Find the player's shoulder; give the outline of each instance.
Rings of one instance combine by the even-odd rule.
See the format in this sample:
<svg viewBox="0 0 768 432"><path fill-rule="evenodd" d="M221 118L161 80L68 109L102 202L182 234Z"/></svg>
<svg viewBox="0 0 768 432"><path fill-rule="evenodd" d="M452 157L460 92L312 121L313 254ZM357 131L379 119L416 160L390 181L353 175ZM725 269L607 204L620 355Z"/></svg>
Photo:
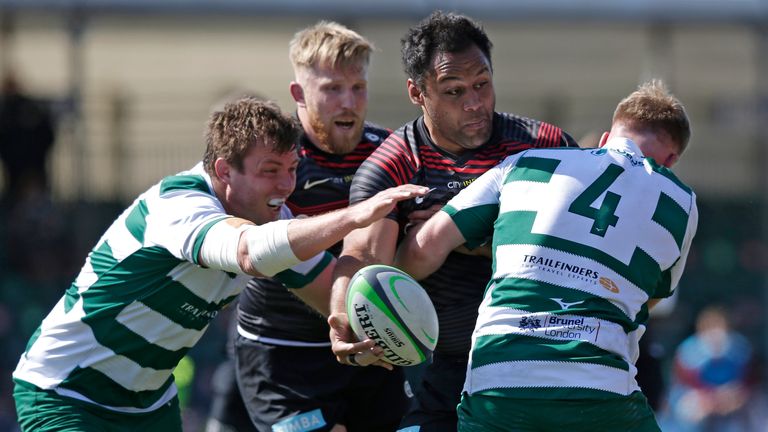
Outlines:
<svg viewBox="0 0 768 432"><path fill-rule="evenodd" d="M658 164L651 158L646 158L643 160L645 165L651 168L653 172L665 177L686 193L692 197L696 197L691 187L684 183L672 170L668 168Z"/></svg>
<svg viewBox="0 0 768 432"><path fill-rule="evenodd" d="M194 191L212 195L211 187L201 164L199 164L192 169L168 176L162 179L159 184L159 193L161 196L178 191Z"/></svg>
<svg viewBox="0 0 768 432"><path fill-rule="evenodd" d="M416 125L416 121L412 121L405 124L388 134L381 146L387 149L387 151L399 154L412 154L418 141L415 136Z"/></svg>
<svg viewBox="0 0 768 432"><path fill-rule="evenodd" d="M502 142L507 141L513 141L519 143L535 144L538 147L547 147L566 146L577 147L576 141L560 127L547 122L516 114L504 112L495 112L495 122L496 134Z"/></svg>
<svg viewBox="0 0 768 432"><path fill-rule="evenodd" d="M361 141L371 143L376 145L380 144L393 132L389 129L369 121L365 121L363 129L363 133Z"/></svg>

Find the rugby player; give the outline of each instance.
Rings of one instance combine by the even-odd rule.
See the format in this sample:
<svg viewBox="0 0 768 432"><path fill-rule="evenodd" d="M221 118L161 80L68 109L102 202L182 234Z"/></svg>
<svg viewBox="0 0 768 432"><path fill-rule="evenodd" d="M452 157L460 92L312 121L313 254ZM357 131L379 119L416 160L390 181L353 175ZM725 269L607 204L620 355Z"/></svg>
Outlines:
<svg viewBox="0 0 768 432"><path fill-rule="evenodd" d="M355 368L337 363L329 347L328 325L320 310L327 316L330 293L330 283L324 297L310 307L296 297L311 278L299 274L293 277L275 279L253 278L241 295L238 303L236 349L238 382L251 419L259 431L284 430L301 430L303 424L311 425L313 431L338 430L382 432L395 430L408 405L402 371L389 372L380 368ZM297 142L299 161L297 172L297 187L285 202L295 215L314 215L346 207L349 201L349 188L355 171L389 134L388 130L366 122L368 69L373 44L357 33L337 23L323 21L298 32L291 41L289 53L295 76L289 87L303 131ZM332 251L337 255L340 249L339 243Z"/></svg>
<svg viewBox="0 0 768 432"><path fill-rule="evenodd" d="M402 57L407 77L407 89L410 101L421 108L422 115L398 129L365 161L355 175L350 192L350 202L354 204L394 185L415 184L427 186L431 191L426 197L399 206L384 219L364 229L354 231L347 236L336 268L329 322L332 327L331 341L338 361L347 364L374 364L390 367L370 353L373 341L354 342L345 311L345 296L350 277L363 266L377 263L392 264L397 243L407 230L431 215L449 199L507 156L531 148L576 146L576 142L559 128L550 124L507 113L496 112L491 55L492 43L480 25L467 16L437 11L409 30L402 40ZM432 363L426 367L420 384L414 388L416 404L401 424L402 428L419 426L421 431L455 431L457 420L456 413L467 364L471 334L484 288L491 275L491 259L481 253L464 250L449 254L444 265L422 283L432 299L438 313L440 335Z"/></svg>
<svg viewBox="0 0 768 432"><path fill-rule="evenodd" d="M470 362L458 411L460 432L499 430L533 432L554 430L583 431L660 431L652 410L635 379L638 343L645 330L649 310L661 299L671 295L680 280L698 221L695 193L670 171L688 145L690 134L689 120L682 104L658 81L650 81L621 101L615 111L610 132L603 133L599 149L576 149L530 150L510 157L475 181L402 243L395 263L418 279L436 271L455 247L492 238L494 272L488 283L473 335Z"/></svg>
<svg viewBox="0 0 768 432"><path fill-rule="evenodd" d="M352 230L363 227L389 213L397 201L423 195L427 188L412 186L389 190L362 204L307 219L277 220L288 213L283 203L293 190L298 159L295 147L299 127L273 104L246 97L211 114L206 133L207 148L203 160L189 171L165 178L138 197L106 231L86 259L80 273L31 338L13 374L17 417L23 431L67 430L78 431L182 431L177 391L172 372L184 356L197 342L219 310L234 299L252 276L272 276L292 268L299 273L310 271L319 275L300 292L310 302L320 296L327 298L333 258L324 251Z"/></svg>

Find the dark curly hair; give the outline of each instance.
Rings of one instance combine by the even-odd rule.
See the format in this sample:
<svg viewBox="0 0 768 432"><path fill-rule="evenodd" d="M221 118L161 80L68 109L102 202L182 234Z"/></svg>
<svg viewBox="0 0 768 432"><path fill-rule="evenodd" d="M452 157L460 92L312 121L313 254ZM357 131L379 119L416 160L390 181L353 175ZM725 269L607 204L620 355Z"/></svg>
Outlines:
<svg viewBox="0 0 768 432"><path fill-rule="evenodd" d="M401 40L401 51L404 68L406 75L424 90L424 82L435 54L443 52L456 53L475 45L481 50L491 65L491 54L492 44L482 26L467 16L451 13L447 13L437 10L414 27L410 28L406 34Z"/></svg>
<svg viewBox="0 0 768 432"><path fill-rule="evenodd" d="M217 158L221 157L238 170L242 171L244 158L252 147L258 145L269 147L275 152L281 154L294 150L300 131L298 124L292 117L283 113L275 103L258 99L254 97L245 97L225 105L222 109L212 113L209 119L205 135L206 149L203 160L204 167L208 175L215 176L214 164Z"/></svg>

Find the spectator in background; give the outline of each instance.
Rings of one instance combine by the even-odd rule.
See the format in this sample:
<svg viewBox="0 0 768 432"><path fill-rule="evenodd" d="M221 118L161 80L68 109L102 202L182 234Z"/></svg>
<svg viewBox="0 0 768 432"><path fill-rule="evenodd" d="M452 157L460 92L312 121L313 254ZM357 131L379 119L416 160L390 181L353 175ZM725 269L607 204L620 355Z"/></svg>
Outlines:
<svg viewBox="0 0 768 432"><path fill-rule="evenodd" d="M674 359L673 380L670 391L668 409L664 417L664 430L680 432L738 432L755 430L750 421L749 407L754 391L752 379L753 350L751 344L745 337L731 329L725 308L713 306L701 311L696 320L695 333L684 340L677 348Z"/></svg>
<svg viewBox="0 0 768 432"><path fill-rule="evenodd" d="M24 94L20 84L14 75L10 74L4 78L1 85L0 104L0 155L5 173L5 199L11 207L28 197L47 192L49 186L46 165L47 158L54 142L54 123L49 109L43 104Z"/></svg>

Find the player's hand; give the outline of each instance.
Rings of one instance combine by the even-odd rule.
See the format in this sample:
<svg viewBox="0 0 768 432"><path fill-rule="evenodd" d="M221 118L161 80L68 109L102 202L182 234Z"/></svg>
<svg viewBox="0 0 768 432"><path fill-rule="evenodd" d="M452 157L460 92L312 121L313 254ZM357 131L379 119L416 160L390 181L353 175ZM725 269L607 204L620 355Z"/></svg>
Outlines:
<svg viewBox="0 0 768 432"><path fill-rule="evenodd" d="M487 258L493 259L493 255L492 246L490 242L482 245L474 249L469 250L466 246L462 245L454 249L454 251L460 253L468 255L479 256L483 256Z"/></svg>
<svg viewBox="0 0 768 432"><path fill-rule="evenodd" d="M394 208L397 203L404 200L411 199L425 195L429 190L427 187L410 184L406 184L396 187L387 189L380 192L366 200L356 204L348 208L357 227L365 227L389 214Z"/></svg>
<svg viewBox="0 0 768 432"><path fill-rule="evenodd" d="M381 360L380 357L383 353L382 348L376 345L373 340L369 339L362 341L358 341L349 324L348 317L345 313L334 313L328 318L328 322L330 329L330 339L332 344L331 348L335 355L338 362L345 365L362 366L376 365L390 370L394 369L392 365Z"/></svg>
<svg viewBox="0 0 768 432"><path fill-rule="evenodd" d="M412 211L408 216L408 222L405 228L406 233L410 231L410 230L419 226L425 222L442 208L444 204L434 204L428 208L419 210Z"/></svg>

